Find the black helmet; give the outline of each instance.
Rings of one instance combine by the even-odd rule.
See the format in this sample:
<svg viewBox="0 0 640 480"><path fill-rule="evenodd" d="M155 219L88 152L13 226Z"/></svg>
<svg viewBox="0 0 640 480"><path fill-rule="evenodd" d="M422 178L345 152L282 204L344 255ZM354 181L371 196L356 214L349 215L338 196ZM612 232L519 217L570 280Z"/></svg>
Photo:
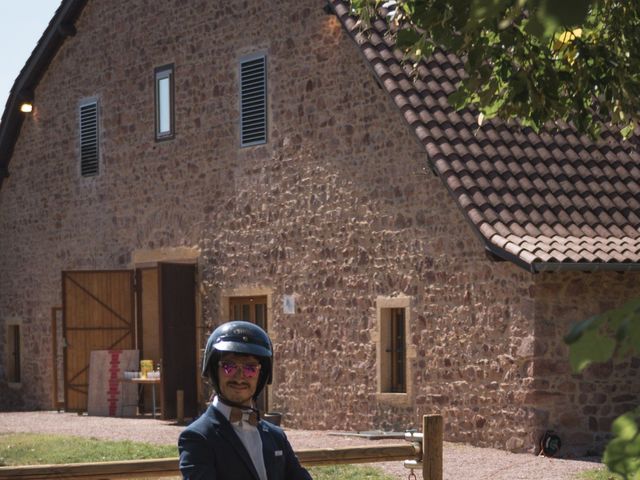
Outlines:
<svg viewBox="0 0 640 480"><path fill-rule="evenodd" d="M218 378L218 362L222 353L227 352L256 356L261 365L256 391L252 397L256 399L266 384L271 384L272 378L272 362L273 350L271 341L267 333L258 325L244 321L230 321L216 328L207 341L202 368L202 376L208 377L211 381L215 390L220 394L220 390Z"/></svg>

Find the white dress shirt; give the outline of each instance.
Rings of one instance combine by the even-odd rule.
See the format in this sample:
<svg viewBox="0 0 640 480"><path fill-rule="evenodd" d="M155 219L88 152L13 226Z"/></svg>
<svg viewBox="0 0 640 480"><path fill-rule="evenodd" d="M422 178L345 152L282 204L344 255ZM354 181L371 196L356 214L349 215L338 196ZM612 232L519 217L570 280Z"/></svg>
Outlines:
<svg viewBox="0 0 640 480"><path fill-rule="evenodd" d="M260 480L268 480L262 452L262 442L257 427L253 426L247 422L239 421L237 422L232 422L231 425L245 447L250 457L259 476ZM213 402L213 406L217 409L229 420L232 408L224 403L216 396Z"/></svg>

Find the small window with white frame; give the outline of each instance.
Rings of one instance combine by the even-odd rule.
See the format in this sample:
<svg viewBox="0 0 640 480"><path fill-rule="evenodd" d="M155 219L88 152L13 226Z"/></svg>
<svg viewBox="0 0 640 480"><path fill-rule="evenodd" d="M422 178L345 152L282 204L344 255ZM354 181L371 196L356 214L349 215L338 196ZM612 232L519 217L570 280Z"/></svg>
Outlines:
<svg viewBox="0 0 640 480"><path fill-rule="evenodd" d="M164 140L173 138L175 133L174 106L174 66L171 64L155 68L155 136L156 140Z"/></svg>

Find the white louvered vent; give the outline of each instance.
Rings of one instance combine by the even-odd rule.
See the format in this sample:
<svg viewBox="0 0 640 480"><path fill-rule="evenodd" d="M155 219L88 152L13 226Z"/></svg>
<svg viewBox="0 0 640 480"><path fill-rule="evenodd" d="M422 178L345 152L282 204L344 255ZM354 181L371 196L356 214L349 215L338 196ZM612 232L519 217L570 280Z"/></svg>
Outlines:
<svg viewBox="0 0 640 480"><path fill-rule="evenodd" d="M99 149L98 126L98 103L94 101L80 106L80 164L82 176L94 176L99 174Z"/></svg>
<svg viewBox="0 0 640 480"><path fill-rule="evenodd" d="M267 139L267 116L266 93L266 57L263 55L257 57L253 57L242 61L240 67L241 95L241 146L247 146L266 143Z"/></svg>

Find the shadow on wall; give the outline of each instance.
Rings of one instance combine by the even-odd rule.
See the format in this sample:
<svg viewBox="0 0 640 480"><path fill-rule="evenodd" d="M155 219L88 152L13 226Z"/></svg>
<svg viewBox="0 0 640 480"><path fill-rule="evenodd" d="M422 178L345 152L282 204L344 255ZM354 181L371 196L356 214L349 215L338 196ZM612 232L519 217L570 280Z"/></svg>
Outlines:
<svg viewBox="0 0 640 480"><path fill-rule="evenodd" d="M22 411L26 410L24 402L20 390L14 388L4 381L0 381L0 395L1 399L0 404L0 411L5 412L18 411Z"/></svg>
<svg viewBox="0 0 640 480"><path fill-rule="evenodd" d="M540 412L537 436L541 436L547 430L554 430L562 440L562 456L601 454L610 437L611 423L616 417L640 404L640 383L636 380L640 371L640 362L626 358L616 363L593 364L580 374L573 374L569 362L569 350L563 339L574 323L623 304L630 299L640 297L640 275L634 272L619 273L613 272L600 272L588 274L579 272L543 273L537 278L534 297L535 305L535 343L533 363L534 382L528 396L528 405Z"/></svg>

